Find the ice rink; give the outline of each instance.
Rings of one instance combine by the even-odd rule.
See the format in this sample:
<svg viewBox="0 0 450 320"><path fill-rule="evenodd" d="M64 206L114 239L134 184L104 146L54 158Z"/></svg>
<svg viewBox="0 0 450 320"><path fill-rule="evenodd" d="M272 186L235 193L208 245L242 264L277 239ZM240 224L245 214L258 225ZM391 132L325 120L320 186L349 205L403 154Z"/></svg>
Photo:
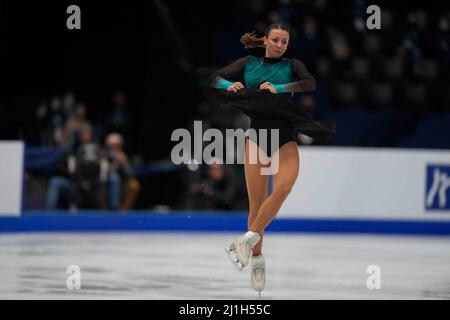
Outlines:
<svg viewBox="0 0 450 320"><path fill-rule="evenodd" d="M250 286L248 267L241 272L237 271L227 258L224 248L239 234L229 233L65 233L0 234L1 284L0 299L237 299L260 299ZM265 239L265 252L267 267L267 283L262 299L450 299L450 237L410 237L297 234L268 233ZM68 277L67 268L71 265L79 265L81 272L81 290L69 290L65 284ZM381 271L381 289L368 290L366 283L368 276L367 267L371 265L378 265Z"/></svg>

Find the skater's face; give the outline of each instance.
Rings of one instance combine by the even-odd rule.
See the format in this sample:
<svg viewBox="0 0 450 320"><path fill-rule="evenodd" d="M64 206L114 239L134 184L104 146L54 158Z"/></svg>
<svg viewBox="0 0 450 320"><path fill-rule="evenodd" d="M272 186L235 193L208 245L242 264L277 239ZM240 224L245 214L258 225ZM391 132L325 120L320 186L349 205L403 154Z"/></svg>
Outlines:
<svg viewBox="0 0 450 320"><path fill-rule="evenodd" d="M264 43L266 47L266 57L275 58L279 58L283 55L287 48L289 41L289 34L287 31L279 29L272 29L269 34L269 35L264 37Z"/></svg>

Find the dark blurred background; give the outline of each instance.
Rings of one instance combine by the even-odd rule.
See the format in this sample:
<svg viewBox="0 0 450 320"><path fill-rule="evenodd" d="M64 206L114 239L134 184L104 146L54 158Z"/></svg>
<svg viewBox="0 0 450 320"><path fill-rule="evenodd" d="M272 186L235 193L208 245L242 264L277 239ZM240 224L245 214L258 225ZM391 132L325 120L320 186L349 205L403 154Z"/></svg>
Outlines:
<svg viewBox="0 0 450 320"><path fill-rule="evenodd" d="M0 1L0 139L23 139L27 145L26 160L27 182L25 209L50 209L48 191L52 178L58 175L55 164L65 154L76 153L79 133L87 123L92 128L94 140L102 149L107 149L106 139L110 133L119 133L124 142L120 146L134 172L131 176L121 176L135 182L130 202L124 210L156 208L245 209L245 191L237 186L244 185L242 167L176 167L170 163L171 133L177 128L191 128L194 120L204 120L208 126L222 128L245 127L248 122L243 115L231 110L218 110L208 102L204 93L208 77L215 69L247 54L264 55L264 49L245 50L239 39L243 33L256 30L261 36L269 23L284 21L291 25L291 44L286 56L301 59L318 80L318 89L312 94L298 95L297 102L310 108L317 118L335 119L338 130L330 145L337 146L450 149L450 4L444 1L287 0L269 1L150 1L78 1L38 2ZM367 7L373 3L381 7L381 30L366 30ZM67 30L67 7L73 3L81 7L81 30ZM70 196L57 207L70 208ZM111 190L108 179L103 181L107 193ZM70 180L74 180L73 171L64 174ZM106 200L104 209L112 205Z"/></svg>

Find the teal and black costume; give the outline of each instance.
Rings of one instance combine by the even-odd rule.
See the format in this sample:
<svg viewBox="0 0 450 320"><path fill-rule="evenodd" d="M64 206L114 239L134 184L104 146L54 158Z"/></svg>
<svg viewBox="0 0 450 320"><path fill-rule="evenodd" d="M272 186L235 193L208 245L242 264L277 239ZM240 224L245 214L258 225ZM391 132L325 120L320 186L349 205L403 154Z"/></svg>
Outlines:
<svg viewBox="0 0 450 320"><path fill-rule="evenodd" d="M251 55L240 59L213 73L210 79L211 90L218 98L221 105L237 108L251 117L251 129L279 129L279 147L290 141L294 141L298 143L297 134L301 133L313 139L312 144L327 144L335 131L335 122L326 120L322 121L315 121L307 111L293 103L291 95L295 92L306 92L315 90L316 82L303 63L297 59L257 57ZM234 93L226 90L233 82L227 80L240 75L245 88ZM278 91L274 95L267 89L258 89L263 82L268 82Z"/></svg>

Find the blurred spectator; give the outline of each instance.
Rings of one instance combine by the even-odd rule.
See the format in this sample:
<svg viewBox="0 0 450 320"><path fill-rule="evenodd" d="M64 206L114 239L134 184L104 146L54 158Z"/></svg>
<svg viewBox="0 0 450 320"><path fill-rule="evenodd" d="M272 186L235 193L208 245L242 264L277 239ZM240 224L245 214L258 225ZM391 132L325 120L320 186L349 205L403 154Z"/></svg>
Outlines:
<svg viewBox="0 0 450 320"><path fill-rule="evenodd" d="M329 34L330 36L330 42L332 50L332 55L335 60L339 61L343 61L348 59L350 55L350 47L347 40L345 35L342 33L335 30L330 30Z"/></svg>
<svg viewBox="0 0 450 320"><path fill-rule="evenodd" d="M341 79L348 79L351 74L351 66L349 57L351 53L350 51L351 49L345 34L342 33L332 28L331 27L328 31L329 40L331 49L331 54L333 63L332 72L332 76Z"/></svg>
<svg viewBox="0 0 450 320"><path fill-rule="evenodd" d="M132 209L140 190L140 183L134 176L133 168L127 156L123 150L123 136L117 133L111 133L105 138L106 153L108 164L107 191L109 208L113 210L120 210L124 211Z"/></svg>
<svg viewBox="0 0 450 320"><path fill-rule="evenodd" d="M37 122L40 134L40 141L41 145L47 146L51 145L60 144L62 137L65 116L61 106L61 100L56 96L50 100L50 108L46 101L42 101L38 106L36 110L36 114Z"/></svg>
<svg viewBox="0 0 450 320"><path fill-rule="evenodd" d="M80 144L75 152L66 149L65 153L58 163L56 175L50 179L47 195L46 206L50 210L69 206L72 211L78 208L87 209L95 209L99 208L100 198L103 184L106 180L106 160L102 158L100 147L94 140L92 126L85 124L78 129L78 137ZM66 205L61 205L61 200L66 200Z"/></svg>
<svg viewBox="0 0 450 320"><path fill-rule="evenodd" d="M64 94L62 101L62 109L66 117L72 114L74 110L76 101L76 97L75 97L74 93L73 93L69 91Z"/></svg>
<svg viewBox="0 0 450 320"><path fill-rule="evenodd" d="M82 126L91 125L87 118L87 112L86 107L84 103L78 103L75 107L73 114L69 117L64 125L62 135L61 144L65 146L70 150L74 150L78 141L76 141L79 131Z"/></svg>
<svg viewBox="0 0 450 320"><path fill-rule="evenodd" d="M84 124L79 129L79 140L80 144L75 154L75 170L74 175L76 187L77 204L78 208L83 208L96 209L100 208L100 203L103 184L106 182L107 165L106 160L102 155L101 147L94 140L93 130L91 126Z"/></svg>
<svg viewBox="0 0 450 320"><path fill-rule="evenodd" d="M241 210L245 208L244 200L245 198L244 191L242 188L242 183L236 175L232 172L230 167L220 164L216 161L211 164L206 166L206 172L202 173L198 176L194 177L193 181L190 181L189 189L186 196L186 209L203 210Z"/></svg>
<svg viewBox="0 0 450 320"><path fill-rule="evenodd" d="M401 42L399 46L399 51L400 55L404 57L407 69L407 75L411 78L417 70L418 66L422 61L422 50L421 46L422 39L419 28L419 21L418 14L414 12L410 12L407 16L406 29L400 34Z"/></svg>
<svg viewBox="0 0 450 320"><path fill-rule="evenodd" d="M73 210L75 207L75 184L73 180L74 166L73 155L71 155L66 151L59 160L56 166L55 175L50 178L46 199L46 209L50 210L71 208Z"/></svg>

